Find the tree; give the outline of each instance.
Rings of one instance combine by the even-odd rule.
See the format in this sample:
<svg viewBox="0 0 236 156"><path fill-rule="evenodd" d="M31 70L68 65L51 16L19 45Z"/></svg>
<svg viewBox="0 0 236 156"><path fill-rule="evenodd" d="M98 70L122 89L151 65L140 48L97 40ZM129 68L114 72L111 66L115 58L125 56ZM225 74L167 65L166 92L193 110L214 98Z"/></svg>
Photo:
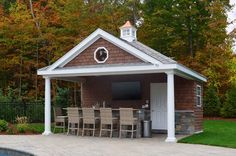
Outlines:
<svg viewBox="0 0 236 156"><path fill-rule="evenodd" d="M204 116L213 117L219 116L220 112L221 103L219 98L217 94L216 87L215 88L212 84L211 86L209 86L205 92L204 101Z"/></svg>
<svg viewBox="0 0 236 156"><path fill-rule="evenodd" d="M205 75L208 79L208 86L213 85L217 88L221 100L223 100L226 92L231 84L231 80L232 72L230 68L230 65L232 61L232 37L226 33L227 19L226 11L231 7L228 0L204 0L200 1L196 0L191 1L185 0L180 0L176 1L170 0L146 0L144 11L144 23L139 33L139 37L144 43L170 57L172 57L179 62Z"/></svg>
<svg viewBox="0 0 236 156"><path fill-rule="evenodd" d="M236 117L236 87L234 84L228 92L227 92L226 96L226 100L222 109L221 110L221 115L224 117L231 118Z"/></svg>
<svg viewBox="0 0 236 156"><path fill-rule="evenodd" d="M63 108L67 107L69 106L69 102L71 102L67 99L69 99L69 89L67 88L60 88L58 85L57 87L57 94L55 98L55 102L56 106Z"/></svg>

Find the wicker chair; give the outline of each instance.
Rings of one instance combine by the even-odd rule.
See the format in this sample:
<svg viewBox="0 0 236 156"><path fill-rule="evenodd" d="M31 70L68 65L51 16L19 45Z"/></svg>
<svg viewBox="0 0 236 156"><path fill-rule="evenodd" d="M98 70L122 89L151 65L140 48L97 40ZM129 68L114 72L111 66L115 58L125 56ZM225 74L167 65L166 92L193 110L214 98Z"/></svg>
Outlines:
<svg viewBox="0 0 236 156"><path fill-rule="evenodd" d="M82 136L84 136L84 132L87 131L91 131L93 132L93 136L95 136L96 125L96 121L100 118L99 117L95 117L95 113L93 108L82 108L83 120L83 125ZM92 126L92 128L90 128L91 124ZM89 127L85 127L88 126L89 126Z"/></svg>
<svg viewBox="0 0 236 156"><path fill-rule="evenodd" d="M53 132L55 133L55 130L58 129L56 128L63 129L63 133L65 133L66 122L67 116L63 116L62 113L62 111L60 107L53 107L54 117L54 128Z"/></svg>
<svg viewBox="0 0 236 156"><path fill-rule="evenodd" d="M122 133L123 131L126 132L131 132L131 137L132 139L134 135L134 131L135 132L137 131L138 119L136 118L134 118L133 113L133 109L131 108L120 108L120 132L119 137L121 138ZM131 126L131 130L127 128L130 126ZM122 128L124 127L125 129ZM134 128L135 126L135 130Z"/></svg>
<svg viewBox="0 0 236 156"><path fill-rule="evenodd" d="M82 117L79 115L79 111L78 108L74 107L69 107L68 109L67 107L68 121L68 127L67 136L70 132L70 130L76 130L77 132L77 137L79 134L80 122L82 121Z"/></svg>
<svg viewBox="0 0 236 156"><path fill-rule="evenodd" d="M111 138L113 134L114 126L112 125L117 124L118 124L118 118L113 117L112 114L112 109L110 108L100 108L100 136L99 134L100 138L102 135L102 131L108 131L110 132L110 136ZM117 130L116 128L115 130Z"/></svg>

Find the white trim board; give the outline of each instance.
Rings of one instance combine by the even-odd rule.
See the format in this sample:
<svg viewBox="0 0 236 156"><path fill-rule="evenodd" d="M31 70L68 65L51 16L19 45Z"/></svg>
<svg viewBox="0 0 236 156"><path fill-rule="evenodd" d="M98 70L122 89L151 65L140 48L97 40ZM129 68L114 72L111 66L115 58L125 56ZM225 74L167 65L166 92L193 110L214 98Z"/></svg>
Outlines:
<svg viewBox="0 0 236 156"><path fill-rule="evenodd" d="M196 75L190 75L194 73L190 72L179 71L182 70L177 68L179 67L175 64L170 64L168 65L163 65L159 66L153 65L133 66L118 66L114 67L86 68L78 68L80 67L72 68L68 68L56 69L51 71L45 70L38 70L38 75L49 76L51 77L60 75L61 76L66 76L64 77L71 76L90 76L111 75L115 75L134 74L138 74L157 73L166 73L170 71L174 71L175 75L176 75L189 79L198 79L198 80L206 82L206 78Z"/></svg>

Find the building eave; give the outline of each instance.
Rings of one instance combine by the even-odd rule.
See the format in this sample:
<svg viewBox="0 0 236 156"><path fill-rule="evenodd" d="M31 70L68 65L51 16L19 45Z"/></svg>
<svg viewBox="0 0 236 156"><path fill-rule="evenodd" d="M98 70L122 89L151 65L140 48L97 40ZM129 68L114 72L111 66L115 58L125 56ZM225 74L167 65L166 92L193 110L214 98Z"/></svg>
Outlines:
<svg viewBox="0 0 236 156"><path fill-rule="evenodd" d="M151 65L141 65L137 66L137 65L117 66L97 67L85 68L81 67L69 68L64 68L56 69L51 71L45 70L38 70L38 75L46 76L51 77L60 77L81 76L93 76L112 75L122 75L139 74L164 73L170 71L174 71L176 75L190 79L192 79L205 82L208 80L203 76L190 69L178 64L172 64L164 65L158 66L160 65L155 65L149 64Z"/></svg>

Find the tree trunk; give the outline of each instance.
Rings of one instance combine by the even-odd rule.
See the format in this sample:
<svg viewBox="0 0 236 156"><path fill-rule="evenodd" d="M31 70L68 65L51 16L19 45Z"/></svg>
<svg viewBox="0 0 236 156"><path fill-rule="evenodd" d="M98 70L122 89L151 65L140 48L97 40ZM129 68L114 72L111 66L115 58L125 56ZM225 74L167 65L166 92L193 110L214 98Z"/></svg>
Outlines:
<svg viewBox="0 0 236 156"><path fill-rule="evenodd" d="M193 46L193 33L191 25L191 17L188 17L188 22L189 20L188 24L189 22L188 27L188 50L190 54L191 57L194 57Z"/></svg>

